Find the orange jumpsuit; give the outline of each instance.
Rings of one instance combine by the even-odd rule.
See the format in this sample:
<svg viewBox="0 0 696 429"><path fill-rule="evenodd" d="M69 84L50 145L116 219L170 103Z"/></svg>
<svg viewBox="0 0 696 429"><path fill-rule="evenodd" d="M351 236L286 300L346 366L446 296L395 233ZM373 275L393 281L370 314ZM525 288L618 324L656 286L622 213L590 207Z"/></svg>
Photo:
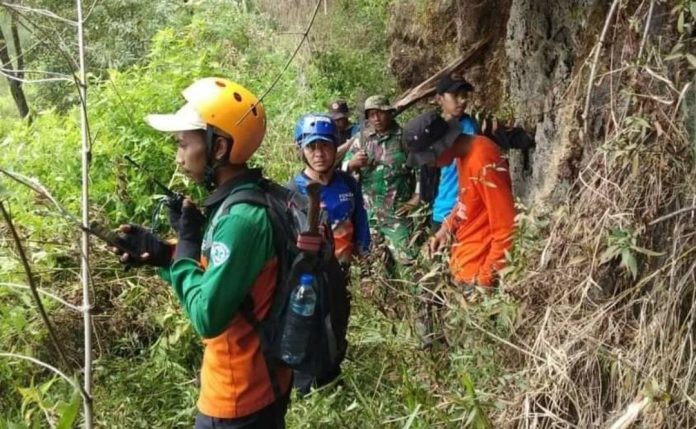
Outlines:
<svg viewBox="0 0 696 429"><path fill-rule="evenodd" d="M454 236L450 262L450 270L456 283L491 286L494 279L494 273L505 265L505 253L512 245L515 211L507 160L501 157L501 153L497 145L485 136L472 136L468 153L463 157L456 159L459 185L458 199L451 213L445 220L444 225Z"/></svg>

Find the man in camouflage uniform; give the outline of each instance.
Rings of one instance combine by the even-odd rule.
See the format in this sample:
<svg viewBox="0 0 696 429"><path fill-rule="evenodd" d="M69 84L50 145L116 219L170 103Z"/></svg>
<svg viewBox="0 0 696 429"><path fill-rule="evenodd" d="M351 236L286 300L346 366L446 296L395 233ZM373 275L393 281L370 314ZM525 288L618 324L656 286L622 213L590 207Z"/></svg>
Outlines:
<svg viewBox="0 0 696 429"><path fill-rule="evenodd" d="M407 215L419 203L419 197L415 191L415 173L406 163L407 153L402 143L402 129L393 119L394 110L385 96L375 95L365 101L365 117L368 122L367 127L351 140L351 146L342 165L346 171L358 174L362 188L371 228L380 238L385 240L395 261L399 267L410 264L415 254L409 247L411 228Z"/></svg>

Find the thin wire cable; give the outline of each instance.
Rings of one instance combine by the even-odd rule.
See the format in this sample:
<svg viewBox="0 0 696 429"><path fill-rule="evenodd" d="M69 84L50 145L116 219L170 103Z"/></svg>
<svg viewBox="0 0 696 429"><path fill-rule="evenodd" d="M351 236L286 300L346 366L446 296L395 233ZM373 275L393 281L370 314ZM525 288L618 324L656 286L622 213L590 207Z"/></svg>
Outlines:
<svg viewBox="0 0 696 429"><path fill-rule="evenodd" d="M309 32L310 32L323 0L318 0L310 21L300 41L292 54L284 66L266 90L259 98L257 102L252 105L249 109L238 121L235 125L239 125L263 100L273 89L292 62L308 37Z"/></svg>

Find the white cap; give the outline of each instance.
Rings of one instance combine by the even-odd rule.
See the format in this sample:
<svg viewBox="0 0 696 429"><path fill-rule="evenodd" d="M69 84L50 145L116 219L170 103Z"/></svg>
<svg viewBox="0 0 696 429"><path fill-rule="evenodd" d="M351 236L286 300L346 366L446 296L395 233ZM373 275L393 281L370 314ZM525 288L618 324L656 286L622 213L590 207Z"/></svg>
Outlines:
<svg viewBox="0 0 696 429"><path fill-rule="evenodd" d="M145 121L153 128L159 131L166 132L175 132L195 130L204 130L207 128L206 124L198 113L193 107L191 103L187 103L174 114L151 114L146 116Z"/></svg>

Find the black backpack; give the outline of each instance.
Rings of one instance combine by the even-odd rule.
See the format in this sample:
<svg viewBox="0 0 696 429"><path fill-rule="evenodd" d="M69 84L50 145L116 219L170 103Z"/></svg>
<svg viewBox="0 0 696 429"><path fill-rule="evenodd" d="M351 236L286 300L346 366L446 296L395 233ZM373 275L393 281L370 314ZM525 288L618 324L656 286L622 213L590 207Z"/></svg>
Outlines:
<svg viewBox="0 0 696 429"><path fill-rule="evenodd" d="M287 189L267 179L260 179L258 184L261 189L243 189L233 192L225 199L212 220L213 224L235 204L246 203L266 208L272 225L274 246L278 260L277 283L270 311L265 319L257 320L253 312L254 304L249 295L240 310L245 318L253 327L259 337L275 396L278 400L282 395L276 374L277 365L288 366L295 370L319 379L325 379L333 374L345 357L347 346L346 336L350 309L350 298L345 277L335 256L330 225L323 219L321 226L325 232L319 252L315 254L301 251L297 244L301 233L308 230L308 202L306 197L295 191ZM311 339L304 360L298 364L290 365L282 360L281 337L289 309L290 296L303 272L314 275L317 298L316 310L313 315Z"/></svg>

